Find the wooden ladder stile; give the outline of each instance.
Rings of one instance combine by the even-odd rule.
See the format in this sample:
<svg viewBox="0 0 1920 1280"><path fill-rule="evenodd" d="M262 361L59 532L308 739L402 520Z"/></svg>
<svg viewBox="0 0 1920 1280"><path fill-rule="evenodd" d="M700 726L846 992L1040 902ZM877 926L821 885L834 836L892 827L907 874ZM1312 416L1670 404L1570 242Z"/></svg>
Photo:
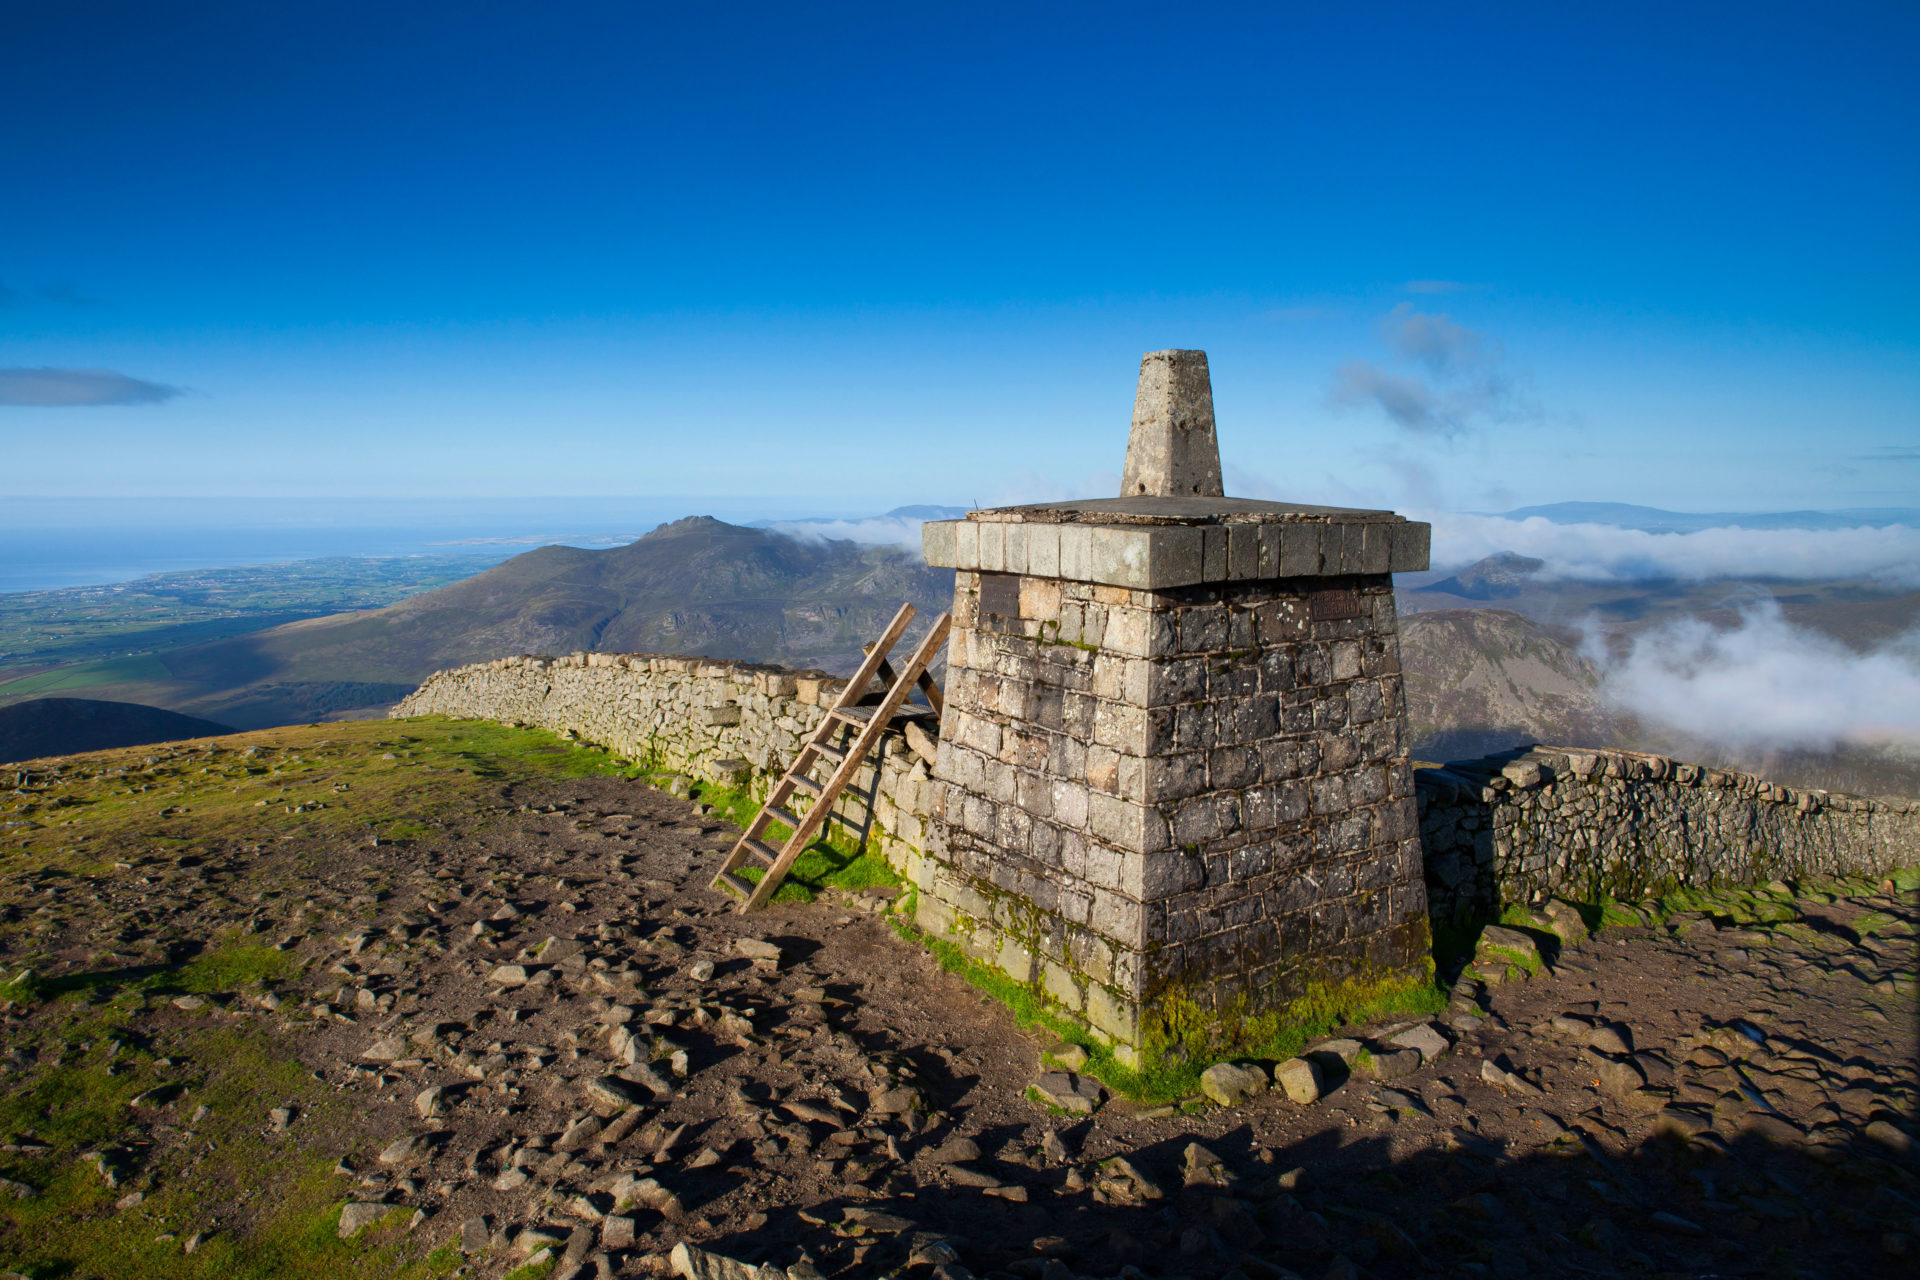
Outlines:
<svg viewBox="0 0 1920 1280"><path fill-rule="evenodd" d="M915 682L916 687L923 693L936 719L944 714L944 696L938 684L928 671L923 670ZM878 671L879 678L890 687L898 681L898 675L884 656Z"/></svg>
<svg viewBox="0 0 1920 1280"><path fill-rule="evenodd" d="M765 905L784 880L796 860L832 815L835 802L853 781L945 641L951 625L951 617L943 612L909 658L904 672L895 673L887 660L888 651L898 642L916 610L904 603L881 638L868 649L864 660L782 778L775 785L712 881L714 887L732 891L743 899L739 909L744 913ZM859 706L875 676L884 674L888 686L878 706ZM760 838L773 821L789 828L791 834L778 851ZM857 735L842 751L824 750L830 737L839 730L857 730ZM796 792L812 795L813 803L805 815L792 814L786 807ZM836 763L827 782L814 782L809 773L822 757ZM735 872L750 859L766 869L757 885ZM878 765L872 788L878 788Z"/></svg>

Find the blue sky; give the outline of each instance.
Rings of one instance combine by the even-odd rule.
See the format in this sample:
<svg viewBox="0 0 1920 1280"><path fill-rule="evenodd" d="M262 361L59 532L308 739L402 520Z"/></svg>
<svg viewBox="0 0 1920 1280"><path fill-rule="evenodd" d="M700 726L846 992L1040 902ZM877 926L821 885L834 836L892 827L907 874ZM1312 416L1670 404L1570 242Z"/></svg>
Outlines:
<svg viewBox="0 0 1920 1280"><path fill-rule="evenodd" d="M1433 509L1609 499L1696 510L1920 505L1920 97L1911 68L1920 15L1912 4L1527 6L312 4L163 6L74 2L0 8L0 494L465 497L634 494L783 495L811 486L821 513L1103 494L1116 484L1139 353L1172 345L1210 351L1230 493Z"/></svg>

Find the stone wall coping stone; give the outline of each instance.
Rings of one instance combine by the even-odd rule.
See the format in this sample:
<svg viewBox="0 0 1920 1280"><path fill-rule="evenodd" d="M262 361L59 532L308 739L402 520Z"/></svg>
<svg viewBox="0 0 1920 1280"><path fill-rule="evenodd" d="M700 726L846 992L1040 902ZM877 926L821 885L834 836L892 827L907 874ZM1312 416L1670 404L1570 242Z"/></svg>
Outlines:
<svg viewBox="0 0 1920 1280"><path fill-rule="evenodd" d="M1575 748L1538 745L1528 749L1414 769L1416 790L1449 793L1477 792L1489 788L1497 792L1529 790L1552 783L1562 776L1578 779L1609 779L1622 782L1667 782L1743 793L1761 801L1805 807L1817 805L1861 811L1908 812L1911 802L1901 797L1873 797L1780 785L1751 774L1678 761L1662 755L1609 748Z"/></svg>

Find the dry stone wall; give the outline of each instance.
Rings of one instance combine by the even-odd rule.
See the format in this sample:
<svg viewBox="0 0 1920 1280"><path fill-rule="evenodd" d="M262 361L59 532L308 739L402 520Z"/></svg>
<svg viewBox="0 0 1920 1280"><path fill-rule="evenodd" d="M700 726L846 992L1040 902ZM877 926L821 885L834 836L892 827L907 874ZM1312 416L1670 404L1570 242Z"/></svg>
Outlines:
<svg viewBox="0 0 1920 1280"><path fill-rule="evenodd" d="M578 653L564 657L518 656L436 673L392 711L393 717L436 715L524 724L578 737L629 758L684 772L762 796L796 756L802 742L816 730L846 681L823 673L711 659L633 654ZM894 866L905 868L925 845L924 816L931 808L929 769L895 732L883 742L878 790L874 797L870 844ZM846 793L836 807L856 822L866 822L866 803ZM855 784L865 789L870 772Z"/></svg>
<svg viewBox="0 0 1920 1280"><path fill-rule="evenodd" d="M1878 874L1920 864L1920 802L1866 798L1783 787L1743 773L1717 770L1649 754L1542 747L1415 771L1429 900L1435 921L1446 923L1484 919L1505 905L1537 903L1555 895L1590 901L1604 894L1631 901L1673 887L1747 884L1815 875Z"/></svg>
<svg viewBox="0 0 1920 1280"><path fill-rule="evenodd" d="M1878 873L1920 864L1920 803L1786 788L1746 775L1635 753L1540 748L1414 771L1429 910L1441 923L1484 917L1504 905L1534 902L1555 894L1587 899L1603 891L1628 900L1670 885L1744 884L1814 874ZM534 725L592 742L621 754L763 794L818 724L843 682L823 673L698 658L593 653L558 658L514 657L437 673L393 710L396 717L433 714ZM935 789L927 767L896 735L889 735L873 816L872 847L916 883L953 855L926 860ZM864 806L843 797L842 811L858 818Z"/></svg>

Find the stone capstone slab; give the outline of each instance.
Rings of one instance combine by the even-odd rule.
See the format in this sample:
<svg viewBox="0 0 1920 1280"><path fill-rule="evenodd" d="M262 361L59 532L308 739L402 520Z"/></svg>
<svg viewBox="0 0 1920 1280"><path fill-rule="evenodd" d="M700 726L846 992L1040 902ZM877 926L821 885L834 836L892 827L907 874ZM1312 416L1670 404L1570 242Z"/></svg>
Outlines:
<svg viewBox="0 0 1920 1280"><path fill-rule="evenodd" d="M1417 572L1427 568L1431 526L1384 512L1313 508L1238 499L1213 499L1214 509L1200 514L1191 500L1140 498L1067 507L1047 506L976 511L961 521L929 522L923 526L923 552L929 565L976 572L1017 574L1157 591L1220 582Z"/></svg>

